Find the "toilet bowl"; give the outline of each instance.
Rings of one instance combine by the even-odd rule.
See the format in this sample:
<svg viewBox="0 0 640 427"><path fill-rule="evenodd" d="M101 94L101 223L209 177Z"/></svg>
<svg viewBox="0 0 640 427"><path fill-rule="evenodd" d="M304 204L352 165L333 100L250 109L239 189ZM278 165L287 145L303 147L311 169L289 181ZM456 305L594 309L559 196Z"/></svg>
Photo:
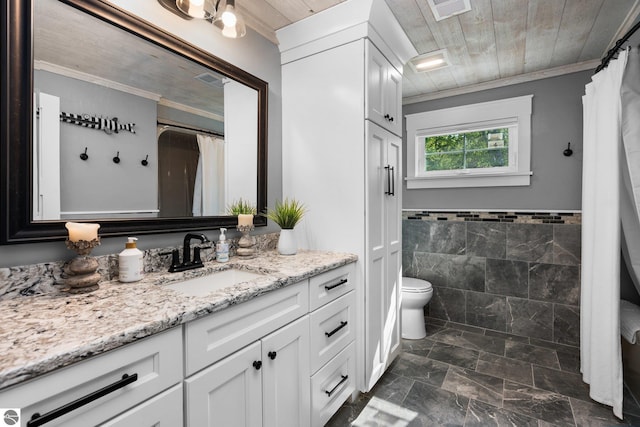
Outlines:
<svg viewBox="0 0 640 427"><path fill-rule="evenodd" d="M432 285L427 281L415 278L402 277L402 288L401 317L402 321L401 330L402 338L409 339L420 339L426 337L426 331L424 317L424 307L431 299L433 292Z"/></svg>

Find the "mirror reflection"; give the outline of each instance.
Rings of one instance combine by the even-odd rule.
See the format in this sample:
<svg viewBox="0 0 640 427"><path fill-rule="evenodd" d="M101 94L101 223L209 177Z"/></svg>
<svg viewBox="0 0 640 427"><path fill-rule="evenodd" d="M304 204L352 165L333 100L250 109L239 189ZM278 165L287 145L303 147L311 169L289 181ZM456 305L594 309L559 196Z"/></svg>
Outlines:
<svg viewBox="0 0 640 427"><path fill-rule="evenodd" d="M33 220L128 218L168 218L226 215L226 206L241 198L257 205L258 133L258 94L255 90L55 0L34 1L34 92L33 165Z"/></svg>

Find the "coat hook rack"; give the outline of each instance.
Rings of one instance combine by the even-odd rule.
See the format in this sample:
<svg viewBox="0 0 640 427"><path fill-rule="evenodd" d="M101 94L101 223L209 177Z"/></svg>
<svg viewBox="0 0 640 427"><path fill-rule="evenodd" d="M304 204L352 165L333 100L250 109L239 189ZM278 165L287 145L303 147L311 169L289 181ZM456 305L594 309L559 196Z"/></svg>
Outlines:
<svg viewBox="0 0 640 427"><path fill-rule="evenodd" d="M85 147L85 149L83 153L81 153L79 157L84 161L86 161L89 157L87 153L87 147Z"/></svg>
<svg viewBox="0 0 640 427"><path fill-rule="evenodd" d="M146 155L145 160L144 158L141 162L142 165L146 167L149 164L148 159L149 155Z"/></svg>
<svg viewBox="0 0 640 427"><path fill-rule="evenodd" d="M117 164L120 163L119 151L118 151L115 157L112 158L113 162Z"/></svg>
<svg viewBox="0 0 640 427"><path fill-rule="evenodd" d="M564 156L570 157L573 153L573 151L570 146L570 142L569 141L567 147L563 152Z"/></svg>

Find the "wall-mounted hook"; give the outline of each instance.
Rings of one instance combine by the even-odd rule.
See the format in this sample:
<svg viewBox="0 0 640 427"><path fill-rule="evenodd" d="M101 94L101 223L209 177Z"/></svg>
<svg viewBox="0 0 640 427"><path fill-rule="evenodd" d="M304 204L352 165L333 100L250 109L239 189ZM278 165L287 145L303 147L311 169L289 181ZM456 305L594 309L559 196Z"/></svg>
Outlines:
<svg viewBox="0 0 640 427"><path fill-rule="evenodd" d="M114 163L118 164L119 163L120 163L119 151L118 151L116 156L112 159Z"/></svg>
<svg viewBox="0 0 640 427"><path fill-rule="evenodd" d="M85 151L84 152L80 154L80 158L84 161L86 161L89 157L87 153L87 147L85 147Z"/></svg>
<svg viewBox="0 0 640 427"><path fill-rule="evenodd" d="M147 155L141 162L142 165L144 166L148 166L149 163L148 160L149 155Z"/></svg>
<svg viewBox="0 0 640 427"><path fill-rule="evenodd" d="M564 156L571 156L573 153L573 151L570 146L570 142L569 141L567 147L563 152Z"/></svg>

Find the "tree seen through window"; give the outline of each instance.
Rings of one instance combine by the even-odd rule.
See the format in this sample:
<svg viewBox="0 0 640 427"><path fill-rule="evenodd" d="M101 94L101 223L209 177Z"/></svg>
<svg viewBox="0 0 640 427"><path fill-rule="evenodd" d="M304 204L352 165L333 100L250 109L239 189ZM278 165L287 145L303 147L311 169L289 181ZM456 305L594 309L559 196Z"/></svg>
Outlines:
<svg viewBox="0 0 640 427"><path fill-rule="evenodd" d="M430 136L425 138L425 171L436 171L470 169L505 167L509 166L509 128L504 128L466 132L461 132L443 135Z"/></svg>

